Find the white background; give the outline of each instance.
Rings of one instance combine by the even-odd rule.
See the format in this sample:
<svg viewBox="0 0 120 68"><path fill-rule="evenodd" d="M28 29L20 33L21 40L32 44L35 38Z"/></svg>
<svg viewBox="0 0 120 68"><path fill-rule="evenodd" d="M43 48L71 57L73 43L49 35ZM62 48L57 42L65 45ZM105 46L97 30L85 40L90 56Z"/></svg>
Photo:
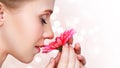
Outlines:
<svg viewBox="0 0 120 68"><path fill-rule="evenodd" d="M82 55L84 55L85 56L87 61L86 68L120 68L120 23L120 0L56 0L56 2L54 12L52 16L51 15L51 20L54 32L57 34L62 32L67 28L74 28L77 32L74 37L74 42L79 42L81 43L82 51ZM10 56L7 58L3 66L3 68L44 68L51 56L55 56L56 55L56 51L54 51L47 55L45 53L44 55L38 54L35 58L33 62L29 64L24 64L18 61L12 57ZM59 29L59 33L58 31Z"/></svg>

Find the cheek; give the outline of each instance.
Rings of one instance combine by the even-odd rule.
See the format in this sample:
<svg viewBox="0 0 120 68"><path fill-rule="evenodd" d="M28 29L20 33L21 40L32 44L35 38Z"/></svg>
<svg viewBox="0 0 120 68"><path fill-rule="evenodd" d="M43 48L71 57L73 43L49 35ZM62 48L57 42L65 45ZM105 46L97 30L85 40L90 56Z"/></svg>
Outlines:
<svg viewBox="0 0 120 68"><path fill-rule="evenodd" d="M37 40L41 37L42 37L43 30L42 26L38 23L33 21L34 22L29 21L31 22L27 22L21 23L21 33L24 35L22 36L28 40L30 40L30 42L35 41L37 38Z"/></svg>
<svg viewBox="0 0 120 68"><path fill-rule="evenodd" d="M34 48L35 45L33 44L37 44L36 43L42 36L43 28L41 24L36 21L32 20L28 21L30 20L21 19L16 21L14 19L14 23L13 21L9 21L10 24L6 23L5 25L4 34L3 33L6 42L8 46L9 50L8 48L9 53L15 57L20 60L31 60L33 57L35 53ZM30 57L26 57L26 55L28 56Z"/></svg>
<svg viewBox="0 0 120 68"><path fill-rule="evenodd" d="M42 37L43 29L42 25L39 23L38 22L38 21L32 18L27 17L25 18L26 17L16 18L18 17L14 18L12 21L11 19L6 21L4 32L4 34L3 34L6 40L7 45L9 45L10 50L15 49L21 51L27 50L28 53L34 46L35 43L36 45L36 41Z"/></svg>

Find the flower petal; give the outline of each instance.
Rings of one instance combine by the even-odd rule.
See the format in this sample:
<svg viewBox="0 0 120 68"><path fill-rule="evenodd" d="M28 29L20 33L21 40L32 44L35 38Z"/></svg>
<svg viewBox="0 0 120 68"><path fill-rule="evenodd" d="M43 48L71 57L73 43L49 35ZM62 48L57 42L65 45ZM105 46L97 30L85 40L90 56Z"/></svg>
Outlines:
<svg viewBox="0 0 120 68"><path fill-rule="evenodd" d="M43 53L47 53L55 49L58 49L66 43L69 41L67 40L70 40L73 36L74 32L75 33L74 29L71 29L64 32L64 33L59 36L61 37L56 37L55 41L51 42L48 46L43 47Z"/></svg>

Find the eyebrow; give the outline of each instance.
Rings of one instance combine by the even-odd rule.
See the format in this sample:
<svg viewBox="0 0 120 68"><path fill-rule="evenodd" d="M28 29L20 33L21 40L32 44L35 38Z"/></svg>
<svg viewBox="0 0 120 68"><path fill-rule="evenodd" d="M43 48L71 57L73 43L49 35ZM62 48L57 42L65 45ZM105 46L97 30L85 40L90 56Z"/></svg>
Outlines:
<svg viewBox="0 0 120 68"><path fill-rule="evenodd" d="M48 9L43 12L49 12L51 15L53 12L53 10Z"/></svg>

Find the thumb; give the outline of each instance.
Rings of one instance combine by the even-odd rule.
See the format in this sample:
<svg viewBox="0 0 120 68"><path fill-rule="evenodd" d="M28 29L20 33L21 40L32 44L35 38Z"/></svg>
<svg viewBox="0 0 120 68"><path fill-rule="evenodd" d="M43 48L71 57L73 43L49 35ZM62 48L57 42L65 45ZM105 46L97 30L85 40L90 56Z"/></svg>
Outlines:
<svg viewBox="0 0 120 68"><path fill-rule="evenodd" d="M55 59L53 58L51 58L49 63L48 64L46 68L54 68L55 64Z"/></svg>

